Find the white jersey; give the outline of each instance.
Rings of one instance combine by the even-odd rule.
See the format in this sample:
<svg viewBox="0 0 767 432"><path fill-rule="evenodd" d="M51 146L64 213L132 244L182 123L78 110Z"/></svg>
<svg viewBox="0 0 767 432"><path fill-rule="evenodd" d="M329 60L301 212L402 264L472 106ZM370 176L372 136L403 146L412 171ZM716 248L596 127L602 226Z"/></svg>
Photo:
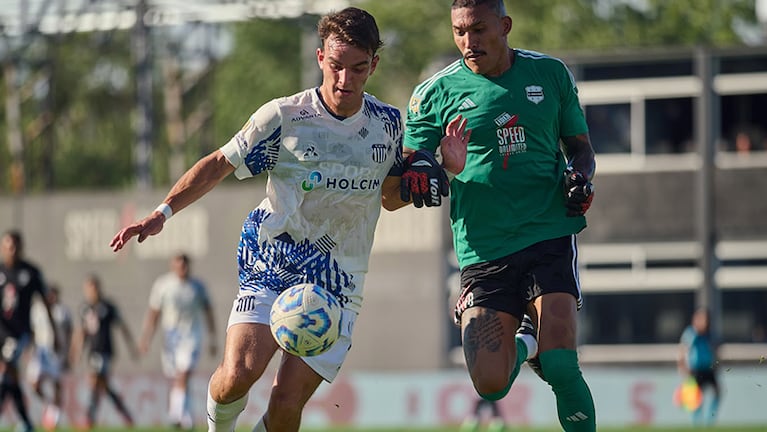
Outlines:
<svg viewBox="0 0 767 432"><path fill-rule="evenodd" d="M402 167L402 119L398 109L365 93L362 109L351 117L339 120L326 110L316 88L268 102L253 114L243 128L220 150L234 167L236 176L241 180L268 171L267 196L245 221L238 254L241 289L269 289L279 292L292 285L303 282L318 283L333 292L356 310L361 304L363 284L381 205L381 185L388 174L400 175Z"/></svg>
<svg viewBox="0 0 767 432"><path fill-rule="evenodd" d="M171 272L158 277L153 285L149 300L149 307L161 312L161 326L166 332L172 331L182 336L198 339L202 337L202 330L205 309L209 304L209 298L202 282L194 278L181 279L175 274Z"/></svg>

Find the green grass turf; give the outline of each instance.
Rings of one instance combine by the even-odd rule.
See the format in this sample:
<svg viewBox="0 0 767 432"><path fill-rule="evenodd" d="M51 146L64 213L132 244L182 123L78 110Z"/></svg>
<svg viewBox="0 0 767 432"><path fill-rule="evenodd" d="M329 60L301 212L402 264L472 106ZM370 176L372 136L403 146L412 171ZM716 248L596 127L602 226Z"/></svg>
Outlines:
<svg viewBox="0 0 767 432"><path fill-rule="evenodd" d="M720 432L763 432L767 429L767 425L753 426L724 426L716 425L709 428L675 427L625 427L599 428L599 432L617 432L621 431L638 432L699 432L703 431ZM459 432L459 427L415 428L362 428L339 427L323 429L309 428L305 429L306 432ZM122 428L94 428L91 432L176 432L176 429L159 427L149 428L132 429ZM531 428L516 426L506 428L507 432L558 432L562 429L554 428ZM63 432L82 432L81 430L64 428L56 430ZM238 428L237 432L250 432L249 428ZM198 427L195 432L204 432L204 428ZM480 428L478 432L486 432L487 428Z"/></svg>

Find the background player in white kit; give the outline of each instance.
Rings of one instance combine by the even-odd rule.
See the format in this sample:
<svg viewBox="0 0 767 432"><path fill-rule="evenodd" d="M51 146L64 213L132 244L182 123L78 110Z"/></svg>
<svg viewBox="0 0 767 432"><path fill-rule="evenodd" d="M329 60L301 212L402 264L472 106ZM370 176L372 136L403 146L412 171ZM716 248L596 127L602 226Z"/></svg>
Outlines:
<svg viewBox="0 0 767 432"><path fill-rule="evenodd" d="M204 195L233 171L241 179L268 172L267 197L245 220L238 249L239 293L230 314L223 360L211 378L208 399L208 430L232 432L237 417L246 407L249 388L259 379L278 348L268 325L270 307L280 291L302 282L317 283L336 295L343 305L342 334L329 351L317 356L300 358L283 352L266 411L254 431L298 431L304 406L323 380L330 382L335 378L350 348L352 329L362 301L362 293L374 232L382 204L389 211L408 204L400 198L400 180L404 170L401 151L402 121L400 111L364 92L364 85L376 67L382 42L373 16L357 8L348 8L322 17L317 27L322 46L317 51L317 60L323 75L322 85L261 105L229 143L200 160L177 181L163 202L151 215L118 231L110 244L116 252L136 235L139 242L160 232L167 219ZM447 176L437 162L423 161L407 172L418 171L423 179L447 183Z"/></svg>
<svg viewBox="0 0 767 432"><path fill-rule="evenodd" d="M49 430L55 428L59 421L63 400L63 391L62 384L63 374L69 370L69 352L73 329L72 313L70 309L60 301L60 291L57 286L50 284L47 292L42 302L34 302L31 309L31 324L34 337L34 353L27 367L27 378L38 396L46 405L42 415L41 423L44 428ZM46 396L44 389L46 382L50 382L53 394L51 398ZM50 308L53 324L49 320L47 308Z"/></svg>
<svg viewBox="0 0 767 432"><path fill-rule="evenodd" d="M171 259L170 266L171 271L157 278L152 288L149 300L149 308L145 318L139 346L140 353L147 353L159 322L163 330L163 345L161 357L163 370L167 376L173 380L169 396L169 416L172 424L183 429L190 429L194 426L189 404L189 379L199 360L203 337L203 320L207 324L209 351L212 356L216 355L215 322L213 312L207 291L202 281L190 275L190 260L186 254L178 254Z"/></svg>

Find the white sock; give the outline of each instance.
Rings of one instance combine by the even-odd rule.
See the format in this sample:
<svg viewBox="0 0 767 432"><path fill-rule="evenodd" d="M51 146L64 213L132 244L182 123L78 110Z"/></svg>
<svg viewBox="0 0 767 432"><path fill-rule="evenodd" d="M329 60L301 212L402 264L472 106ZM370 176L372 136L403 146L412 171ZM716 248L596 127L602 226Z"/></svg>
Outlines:
<svg viewBox="0 0 767 432"><path fill-rule="evenodd" d="M263 416L262 416L259 421L254 427L251 432L267 432L265 425Z"/></svg>
<svg viewBox="0 0 767 432"><path fill-rule="evenodd" d="M520 339L527 347L527 355L526 359L528 360L536 356L538 350L538 346L537 341L532 335L528 334L517 334L516 338Z"/></svg>
<svg viewBox="0 0 767 432"><path fill-rule="evenodd" d="M172 387L170 391L169 398L169 416L172 422L177 423L181 421L183 412L184 392L183 390L177 387Z"/></svg>
<svg viewBox="0 0 767 432"><path fill-rule="evenodd" d="M194 421L191 412L189 398L189 388L187 387L184 391L180 391L181 395L180 402L181 411L180 422L181 426L185 429L192 429Z"/></svg>
<svg viewBox="0 0 767 432"><path fill-rule="evenodd" d="M209 432L233 432L237 418L241 412L245 409L248 399L248 392L241 398L229 404L220 404L213 400L209 389L207 399L207 419Z"/></svg>

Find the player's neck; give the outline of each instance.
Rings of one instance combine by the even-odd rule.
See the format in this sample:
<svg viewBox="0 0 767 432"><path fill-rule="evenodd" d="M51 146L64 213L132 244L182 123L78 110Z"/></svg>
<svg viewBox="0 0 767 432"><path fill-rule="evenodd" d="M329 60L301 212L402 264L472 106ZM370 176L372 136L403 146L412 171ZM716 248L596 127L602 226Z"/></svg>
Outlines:
<svg viewBox="0 0 767 432"><path fill-rule="evenodd" d="M500 57L498 65L497 72L489 76L498 77L510 70L514 63L515 57L515 51L511 48L507 48L505 54Z"/></svg>
<svg viewBox="0 0 767 432"><path fill-rule="evenodd" d="M352 115L358 111L361 106L361 100L360 102L360 106L355 109L351 114L344 114L340 113L338 107L333 107L328 103L326 99L323 95L323 87L318 87L316 91L320 101L324 107L328 112L330 114L334 117L339 120L344 120Z"/></svg>

